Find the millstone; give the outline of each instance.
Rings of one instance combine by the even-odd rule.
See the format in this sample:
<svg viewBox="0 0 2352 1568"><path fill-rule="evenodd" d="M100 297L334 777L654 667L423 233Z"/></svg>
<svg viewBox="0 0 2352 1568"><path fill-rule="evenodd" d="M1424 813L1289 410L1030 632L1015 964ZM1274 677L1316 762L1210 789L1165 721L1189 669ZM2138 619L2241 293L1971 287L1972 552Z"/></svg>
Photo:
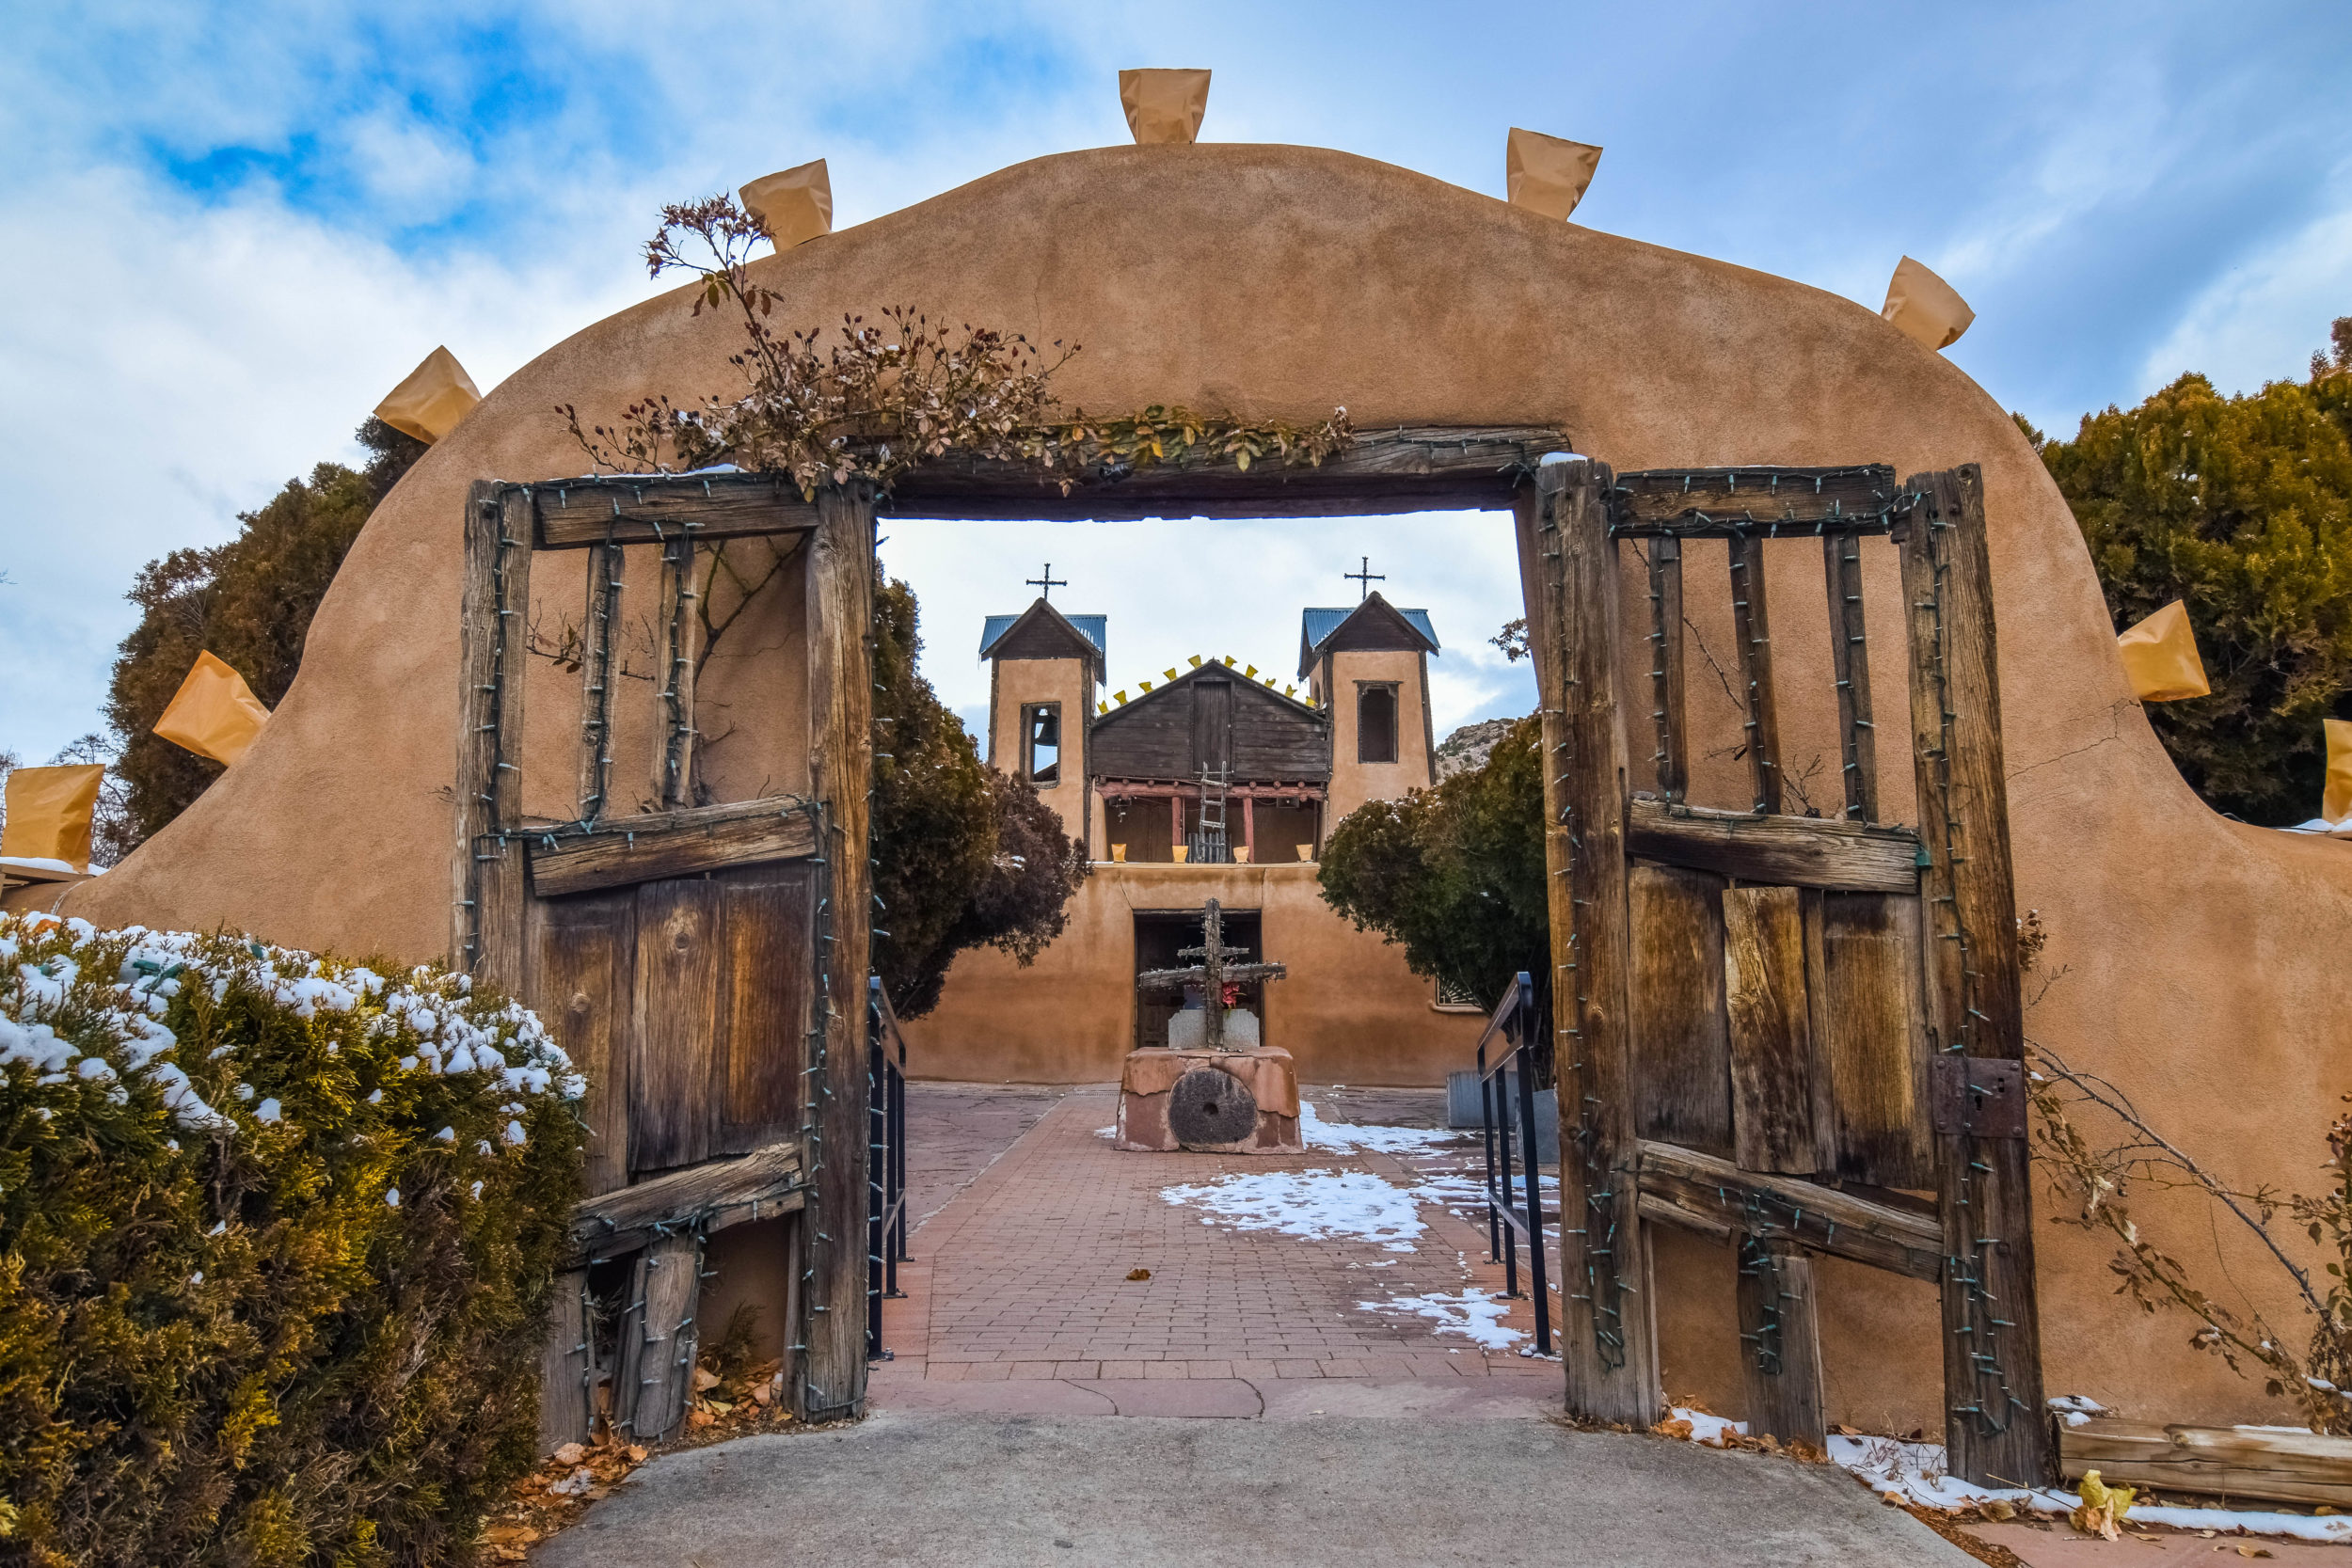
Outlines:
<svg viewBox="0 0 2352 1568"><path fill-rule="evenodd" d="M1250 1089L1236 1078L1216 1069L1197 1068L1180 1077L1172 1088L1168 1111L1168 1125L1179 1144L1189 1146L1235 1144L1249 1137L1255 1127L1258 1107Z"/></svg>

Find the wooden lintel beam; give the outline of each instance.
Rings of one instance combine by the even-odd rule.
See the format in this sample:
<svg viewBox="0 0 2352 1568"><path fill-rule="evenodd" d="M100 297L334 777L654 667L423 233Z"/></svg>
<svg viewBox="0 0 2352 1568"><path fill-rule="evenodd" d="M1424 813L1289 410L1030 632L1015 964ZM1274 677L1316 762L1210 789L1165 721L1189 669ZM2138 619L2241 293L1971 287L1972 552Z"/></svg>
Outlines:
<svg viewBox="0 0 2352 1568"><path fill-rule="evenodd" d="M1773 1227L1803 1247L1919 1279L1936 1281L1943 1274L1943 1235L1935 1214L1900 1209L1798 1179L1742 1170L1731 1162L1668 1144L1645 1141L1640 1145L1639 1185L1644 1198L1686 1212L1690 1227L1711 1233L1718 1227L1745 1231L1754 1227L1757 1207Z"/></svg>
<svg viewBox="0 0 2352 1568"><path fill-rule="evenodd" d="M698 541L807 532L816 527L816 510L794 486L760 475L727 474L706 476L631 476L531 484L537 548L668 543L684 532Z"/></svg>
<svg viewBox="0 0 2352 1568"><path fill-rule="evenodd" d="M778 1143L743 1156L673 1172L582 1201L574 1208L568 1250L557 1266L568 1270L639 1250L665 1231L696 1227L706 1234L739 1224L798 1211L804 1206L806 1195L799 1143Z"/></svg>
<svg viewBox="0 0 2352 1568"><path fill-rule="evenodd" d="M1893 515L1909 502L1891 467L1883 464L1835 467L1764 467L1649 470L1618 475L1610 501L1611 532L1617 537L1678 537L1811 535L1828 529L1847 532L1886 532Z"/></svg>
<svg viewBox="0 0 2352 1568"><path fill-rule="evenodd" d="M1200 794L1201 785L1198 783L1174 783L1111 781L1098 781L1096 787L1109 800L1178 798L1189 800ZM1327 798L1327 791L1323 785L1254 785L1233 784L1226 792L1232 799L1278 800L1286 799L1320 800Z"/></svg>
<svg viewBox="0 0 2352 1568"><path fill-rule="evenodd" d="M557 828L525 841L533 891L542 897L559 896L748 863L806 857L816 852L817 839L811 803L798 797L781 796L757 800L608 819L586 831Z"/></svg>
<svg viewBox="0 0 2352 1568"><path fill-rule="evenodd" d="M1636 856L1721 873L1745 881L1852 892L1916 893L1919 883L1918 839L1905 831L1828 819L1708 811L1638 797L1629 803L1627 847Z"/></svg>
<svg viewBox="0 0 2352 1568"><path fill-rule="evenodd" d="M909 471L895 485L883 507L889 515L915 518L1079 518L1104 520L1162 516L1253 517L1348 515L1463 508L1508 507L1518 485L1545 455L1569 451L1570 444L1558 429L1539 426L1454 427L1419 426L1359 432L1353 445L1317 466L1267 460L1243 470L1228 459L1180 462L1128 469L1097 463L1064 473L1016 463L982 461L952 454Z"/></svg>

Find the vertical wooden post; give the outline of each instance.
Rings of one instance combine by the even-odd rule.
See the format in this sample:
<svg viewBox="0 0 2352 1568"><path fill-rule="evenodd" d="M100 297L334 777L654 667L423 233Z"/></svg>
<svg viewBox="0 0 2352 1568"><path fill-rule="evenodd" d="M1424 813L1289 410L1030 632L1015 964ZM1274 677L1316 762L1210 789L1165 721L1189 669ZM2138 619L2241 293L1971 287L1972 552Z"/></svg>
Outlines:
<svg viewBox="0 0 2352 1568"><path fill-rule="evenodd" d="M1802 1443L1825 1450L1827 1433L1824 1416L1816 1295L1811 1257L1781 1233L1769 1231L1741 1238L1736 1296L1742 1345L1749 1436L1772 1435L1784 1443Z"/></svg>
<svg viewBox="0 0 2352 1568"><path fill-rule="evenodd" d="M1171 793L1169 800L1170 812L1171 863L1177 859L1175 848L1186 843L1184 801L1180 789Z"/></svg>
<svg viewBox="0 0 2352 1568"><path fill-rule="evenodd" d="M1831 640L1841 738L1845 814L1850 820L1870 822L1878 820L1879 799L1858 534L1832 532L1822 534Z"/></svg>
<svg viewBox="0 0 2352 1568"><path fill-rule="evenodd" d="M1947 1078L1957 1116L1939 1117L1935 1138L1939 1203L1946 1246L1943 1301L1947 1462L1952 1474L1982 1485L2040 1485L2052 1472L2049 1429L2043 1405L2026 1143L2022 1121L1977 1126L1975 1082L2023 1074L2022 997L2001 738L1994 618L1980 471L1971 465L1907 481L1913 505L1899 536L1908 637L1913 743L1921 838L1931 861L1923 878L1924 996L1934 1073ZM2022 1084L2012 1083L2006 1100L2022 1103Z"/></svg>
<svg viewBox="0 0 2352 1568"><path fill-rule="evenodd" d="M548 1334L542 1348L539 1451L544 1457L567 1441L585 1443L591 1435L593 1350L586 1311L587 1271L580 1269L558 1273L552 1283Z"/></svg>
<svg viewBox="0 0 2352 1568"><path fill-rule="evenodd" d="M807 1317L802 1398L804 1419L856 1416L863 1408L866 1376L866 1218L868 1198L866 1006L871 898L868 832L872 762L873 505L863 489L827 488L818 496L818 523L807 550L811 784L828 829L819 848L827 872L818 925L818 975L812 1029L811 1166L815 1201L803 1252Z"/></svg>
<svg viewBox="0 0 2352 1568"><path fill-rule="evenodd" d="M1255 794L1245 793L1242 797L1244 837L1245 847L1248 851L1248 860L1256 864L1254 828L1254 816Z"/></svg>
<svg viewBox="0 0 2352 1568"><path fill-rule="evenodd" d="M521 749L533 505L528 489L478 480L469 487L464 531L464 582L461 598L460 678L451 964L511 994L520 995L524 977L524 850L502 835L519 821Z"/></svg>
<svg viewBox="0 0 2352 1568"><path fill-rule="evenodd" d="M669 1434L684 1418L698 1351L698 1309L704 1238L696 1230L660 1237L639 1254L631 1275L629 1307L621 1324L621 1351L613 1421L640 1441L656 1441Z"/></svg>
<svg viewBox="0 0 2352 1568"><path fill-rule="evenodd" d="M1777 736L1767 591L1763 567L1763 538L1750 533L1728 540L1735 648L1747 714L1745 735L1756 812L1779 815L1783 804L1783 784Z"/></svg>
<svg viewBox="0 0 2352 1568"><path fill-rule="evenodd" d="M582 628L582 753L579 808L581 818L592 821L605 816L610 777L613 673L612 655L614 618L618 615L625 554L620 546L602 543L588 549L586 568L586 606Z"/></svg>
<svg viewBox="0 0 2352 1568"><path fill-rule="evenodd" d="M1587 1418L1648 1426L1662 1409L1632 1161L1636 1146L1630 1062L1629 916L1625 833L1629 765L1616 692L1620 599L1616 544L1608 536L1607 505L1613 476L1605 465L1583 461L1540 467L1537 546L1552 633L1535 644L1545 752L1546 854L1553 970L1555 1051L1561 1106L1562 1349L1567 1407Z"/></svg>
<svg viewBox="0 0 2352 1568"><path fill-rule="evenodd" d="M695 546L691 533L685 533L664 545L660 634L664 640L664 743L658 789L666 810L693 806L691 775L695 736L695 671L700 642L700 597L695 579Z"/></svg>
<svg viewBox="0 0 2352 1568"><path fill-rule="evenodd" d="M1669 536L1651 541L1648 566L1650 582L1652 719L1656 737L1655 774L1660 796L1670 801L1683 800L1688 788L1687 745L1684 708L1684 641L1680 541Z"/></svg>

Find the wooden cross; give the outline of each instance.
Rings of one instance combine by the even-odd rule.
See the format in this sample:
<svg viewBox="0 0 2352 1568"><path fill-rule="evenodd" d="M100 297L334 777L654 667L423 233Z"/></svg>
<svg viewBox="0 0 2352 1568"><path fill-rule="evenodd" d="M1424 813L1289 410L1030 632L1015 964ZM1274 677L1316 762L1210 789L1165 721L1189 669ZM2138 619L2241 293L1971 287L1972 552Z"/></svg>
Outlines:
<svg viewBox="0 0 2352 1568"><path fill-rule="evenodd" d="M1050 562L1045 564L1041 579L1025 579L1025 585L1041 587L1041 597L1050 601L1050 589L1055 586L1068 586L1067 579L1054 579L1051 576Z"/></svg>
<svg viewBox="0 0 2352 1568"><path fill-rule="evenodd" d="M1368 556L1362 557L1359 572L1354 574L1343 574L1344 578L1359 581L1359 602L1368 596L1370 580L1386 580L1384 574L1370 574Z"/></svg>
<svg viewBox="0 0 2352 1568"><path fill-rule="evenodd" d="M1208 899L1204 911L1204 938L1202 946L1179 950L1178 957L1201 960L1189 969L1149 971L1137 975L1137 990L1180 989L1194 984L1201 985L1205 1043L1210 1051L1224 1051L1225 986L1285 977L1286 966L1279 962L1232 963L1226 959L1248 950L1227 946L1222 940L1220 906L1216 899Z"/></svg>

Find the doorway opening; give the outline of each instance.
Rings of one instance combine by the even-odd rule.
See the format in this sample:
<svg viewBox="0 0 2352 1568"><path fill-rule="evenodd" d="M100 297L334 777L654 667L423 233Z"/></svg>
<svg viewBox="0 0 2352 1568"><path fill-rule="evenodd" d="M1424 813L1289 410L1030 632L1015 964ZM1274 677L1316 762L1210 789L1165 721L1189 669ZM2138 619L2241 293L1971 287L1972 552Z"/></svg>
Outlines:
<svg viewBox="0 0 2352 1568"><path fill-rule="evenodd" d="M1203 910L1138 911L1134 913L1134 974L1186 967L1192 960L1180 957L1181 950L1201 946L1205 935ZM1168 1046L1169 1020L1186 1005L1186 996L1171 991L1136 992L1135 1018L1135 1044L1136 1049L1165 1049ZM1263 915L1261 910L1222 910L1222 939L1243 962L1263 958ZM1240 985L1232 1008L1254 1015L1263 1041L1264 1020L1263 983L1256 982Z"/></svg>

